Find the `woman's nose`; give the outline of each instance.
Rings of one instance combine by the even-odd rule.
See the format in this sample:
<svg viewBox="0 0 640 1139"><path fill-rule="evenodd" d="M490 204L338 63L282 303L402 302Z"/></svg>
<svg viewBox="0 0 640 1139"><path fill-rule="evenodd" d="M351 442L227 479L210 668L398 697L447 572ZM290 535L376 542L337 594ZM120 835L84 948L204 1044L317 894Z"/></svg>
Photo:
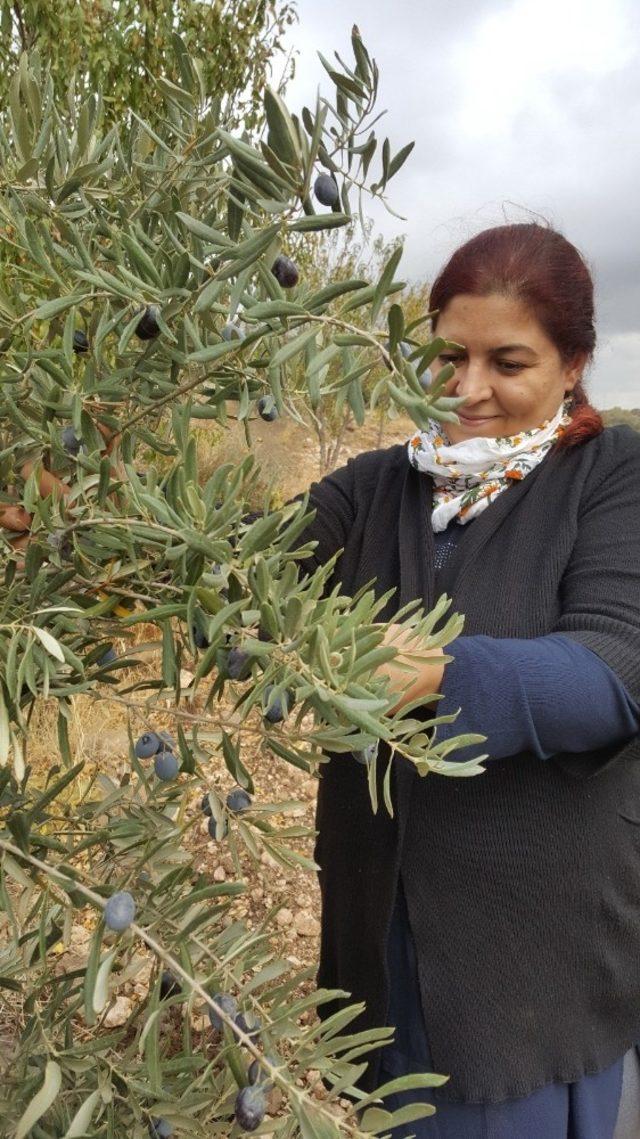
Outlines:
<svg viewBox="0 0 640 1139"><path fill-rule="evenodd" d="M491 390L489 371L483 361L471 361L465 360L458 365L455 375L452 379L453 388L456 397L468 396L475 400L486 397Z"/></svg>

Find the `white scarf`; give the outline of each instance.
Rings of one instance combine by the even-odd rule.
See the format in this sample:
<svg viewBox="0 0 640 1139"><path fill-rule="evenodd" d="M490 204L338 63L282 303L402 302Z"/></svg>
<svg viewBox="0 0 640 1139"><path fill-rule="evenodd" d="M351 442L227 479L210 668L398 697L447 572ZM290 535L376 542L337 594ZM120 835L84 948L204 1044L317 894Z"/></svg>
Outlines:
<svg viewBox="0 0 640 1139"><path fill-rule="evenodd" d="M542 461L548 451L571 423L570 409L573 403L573 396L569 395L563 401L554 417L535 428L511 436L485 437L478 436L453 444L449 443L438 420L430 419L428 429L417 432L408 442L408 459L417 470L434 475L432 526L435 532L443 531L454 516L462 526L477 516L514 480L521 480Z"/></svg>

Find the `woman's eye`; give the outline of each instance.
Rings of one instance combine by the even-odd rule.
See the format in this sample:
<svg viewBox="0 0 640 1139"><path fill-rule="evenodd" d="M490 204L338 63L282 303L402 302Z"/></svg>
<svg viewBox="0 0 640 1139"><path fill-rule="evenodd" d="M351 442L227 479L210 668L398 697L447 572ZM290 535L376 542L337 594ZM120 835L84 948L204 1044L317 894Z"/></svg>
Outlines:
<svg viewBox="0 0 640 1139"><path fill-rule="evenodd" d="M499 367L510 373L514 373L522 369L526 365L511 361L496 361ZM444 364L451 363L458 365L462 359L460 355L445 353L438 354L438 360Z"/></svg>

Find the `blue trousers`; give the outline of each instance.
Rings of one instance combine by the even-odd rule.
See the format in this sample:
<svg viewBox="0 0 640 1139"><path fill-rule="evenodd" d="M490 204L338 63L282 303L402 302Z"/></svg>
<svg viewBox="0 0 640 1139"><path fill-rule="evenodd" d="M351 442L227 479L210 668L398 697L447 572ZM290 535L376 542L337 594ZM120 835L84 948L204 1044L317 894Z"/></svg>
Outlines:
<svg viewBox="0 0 640 1139"><path fill-rule="evenodd" d="M489 1139L613 1139L622 1088L623 1061L622 1057L609 1068L572 1084L552 1084L538 1090L526 1097L495 1104L450 1104L437 1102L435 1115L391 1130L392 1139ZM408 1072L434 1071L422 1011L415 951L401 879L387 950L392 988L388 1022L397 1026L395 1043L383 1049L379 1085ZM392 1111L410 1103L422 1102L433 1103L430 1088L386 1096L383 1106Z"/></svg>
<svg viewBox="0 0 640 1139"><path fill-rule="evenodd" d="M622 1060L604 1072L585 1077L576 1084L554 1084L538 1090L525 1098L497 1104L437 1104L434 1116L394 1128L388 1133L395 1139L408 1139L409 1135L421 1139L613 1139L622 1082ZM432 1103L428 1089L415 1090L385 1097L384 1106L391 1111L410 1103L421 1102ZM382 1068L379 1084L394 1078L399 1072L391 1073Z"/></svg>

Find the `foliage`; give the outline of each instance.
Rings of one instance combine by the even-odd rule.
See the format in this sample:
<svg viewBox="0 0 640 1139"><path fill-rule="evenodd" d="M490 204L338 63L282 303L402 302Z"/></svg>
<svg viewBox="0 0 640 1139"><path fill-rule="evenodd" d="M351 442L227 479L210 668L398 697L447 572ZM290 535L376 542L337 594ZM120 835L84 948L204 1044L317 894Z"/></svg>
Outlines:
<svg viewBox="0 0 640 1139"><path fill-rule="evenodd" d="M628 409L615 406L615 407L600 410L605 426L612 426L620 424L627 424L637 431L640 431L640 408Z"/></svg>
<svg viewBox="0 0 640 1139"><path fill-rule="evenodd" d="M23 1028L3 1082L0 1110L6 1135L144 1137L152 1118L165 1118L180 1135L230 1134L237 1091L247 1084L247 1063L264 1051L279 1062L264 1064L289 1106L267 1125L278 1137L374 1134L431 1112L426 1106L383 1113L355 1087L366 1053L393 1035L389 1027L343 1035L362 1006L350 1005L326 1022L302 1026L300 1015L341 994L320 990L297 997L305 972L293 976L269 945L270 913L261 930L223 921L232 898L247 889L243 881L219 883L195 871L185 841L203 817L188 805L206 787L213 830L231 851L257 859L265 849L286 865L316 866L297 849L303 828L274 826L279 803L230 810L209 758L219 753L236 784L253 794L252 766L281 760L316 775L330 751L345 761L384 738L392 755L380 784L375 757L366 771L373 809L391 810L389 775L396 754L414 763L420 774L474 775L481 766L449 762L451 752L486 737L470 734L438 745L437 724L413 716L418 700L398 710L381 666L395 657L381 615L392 594L377 595L372 583L349 599L332 578L337 555L315 567L307 494L277 509L246 513L257 474L252 453L201 478L192 428L207 422L223 428L232 405L250 440L252 411L263 395L284 415L293 405L290 364L304 353L306 394L311 406L324 389L323 367L335 358L350 402L363 405L367 377L381 371L370 398L388 394L423 425L430 416L450 421L460 400L442 398L445 368L425 396L414 365L397 350L406 330L403 308L395 301L388 312L388 352L375 324L387 298L399 296L397 248L374 280L300 284L286 294L269 269L303 235L349 224L353 191L381 196L409 149L392 156L386 139L376 183L366 182L378 145L368 123L376 101L378 71L354 28L355 68L327 64L336 92L296 117L269 87L265 93L268 141L238 139L218 101L208 101L196 63L180 41L180 86L160 88L165 107L154 128L142 120L107 130L99 94L57 104L53 77L36 55L22 56L0 126L0 213L7 256L0 302L0 505L23 507L31 517L30 541L22 555L5 532L0 621L0 904L0 984L22 1009ZM80 693L125 707L130 717L128 772L86 772L71 753L68 724ZM151 760L137 758L134 727L165 712L169 701L181 768L176 780L156 779ZM444 594L429 615L414 600L393 618L419 635L426 651L452 642L464 623L455 613L437 630L452 602ZM40 697L57 700L59 750L44 781L30 766L30 726ZM109 1028L107 1013L119 987L136 972L140 948L156 961L149 992L122 1028ZM309 192L318 164L339 177L340 206L316 212ZM91 915L94 929L87 957L75 968L61 967L74 923ZM104 903L120 891L133 895L136 919L122 933L105 928ZM237 1025L211 995L226 992L260 1018L259 1042ZM225 1027L213 1038L195 1039L188 1014L193 1007L218 1011ZM320 1072L330 1095L319 1105L294 1080L311 1066ZM295 704L284 722L264 718L269 685L272 699L291 689ZM190 693L206 696L202 712L189 711L180 677L186 662L194 671ZM177 976L183 990L160 1002L161 968ZM161 648L158 676L135 671L146 651ZM248 653L248 677L234 680L229 648ZM443 1077L426 1074L392 1082L394 1088L436 1085ZM261 744L246 755L247 725L256 721ZM131 639L123 657L104 656L116 637ZM343 1093L355 1102L342 1119L331 1111ZM184 1014L176 1033L167 1031L170 1008ZM230 319L242 325L243 339L224 337ZM422 366L440 351L435 341L420 352ZM63 445L70 427L80 443L72 455ZM48 493L53 473L67 489Z"/></svg>
<svg viewBox="0 0 640 1139"><path fill-rule="evenodd" d="M294 400L296 418L315 434L318 445L319 468L322 473L336 468L349 430L364 422L364 404L369 404L379 379L387 373L381 361L362 376L363 403L343 383L344 372L340 355L336 354L321 372L322 384L312 405L309 400L305 378L305 361L298 357L294 362L290 388L298 395ZM353 280L379 279L390 258L403 243L397 238L387 241L380 235L373 237L373 221L354 216L344 228L328 234L309 234L294 243L295 258L309 287L320 288L327 279L336 284ZM405 285L398 294L407 326L413 334L428 320L428 286L424 281ZM388 394L378 386L373 403L378 417L380 446L385 423L397 416L396 406ZM389 303L385 301L375 323L380 343L387 344ZM354 326L366 332L368 328L368 309L355 309L351 317ZM424 345L428 342L418 335L411 343Z"/></svg>
<svg viewBox="0 0 640 1139"><path fill-rule="evenodd" d="M169 93L185 81L181 41L192 55L201 87L214 101L224 94L229 102L229 124L254 128L262 116L262 93L275 55L283 49L283 34L295 18L295 8L286 0L92 0L88 3L70 0L44 4L37 0L0 0L0 105L7 105L10 95L9 81L23 52L39 48L50 64L56 102L60 107L66 101L70 77L76 73L78 90L85 95L103 89L105 123L120 123L132 110L151 123L163 107L152 86Z"/></svg>

